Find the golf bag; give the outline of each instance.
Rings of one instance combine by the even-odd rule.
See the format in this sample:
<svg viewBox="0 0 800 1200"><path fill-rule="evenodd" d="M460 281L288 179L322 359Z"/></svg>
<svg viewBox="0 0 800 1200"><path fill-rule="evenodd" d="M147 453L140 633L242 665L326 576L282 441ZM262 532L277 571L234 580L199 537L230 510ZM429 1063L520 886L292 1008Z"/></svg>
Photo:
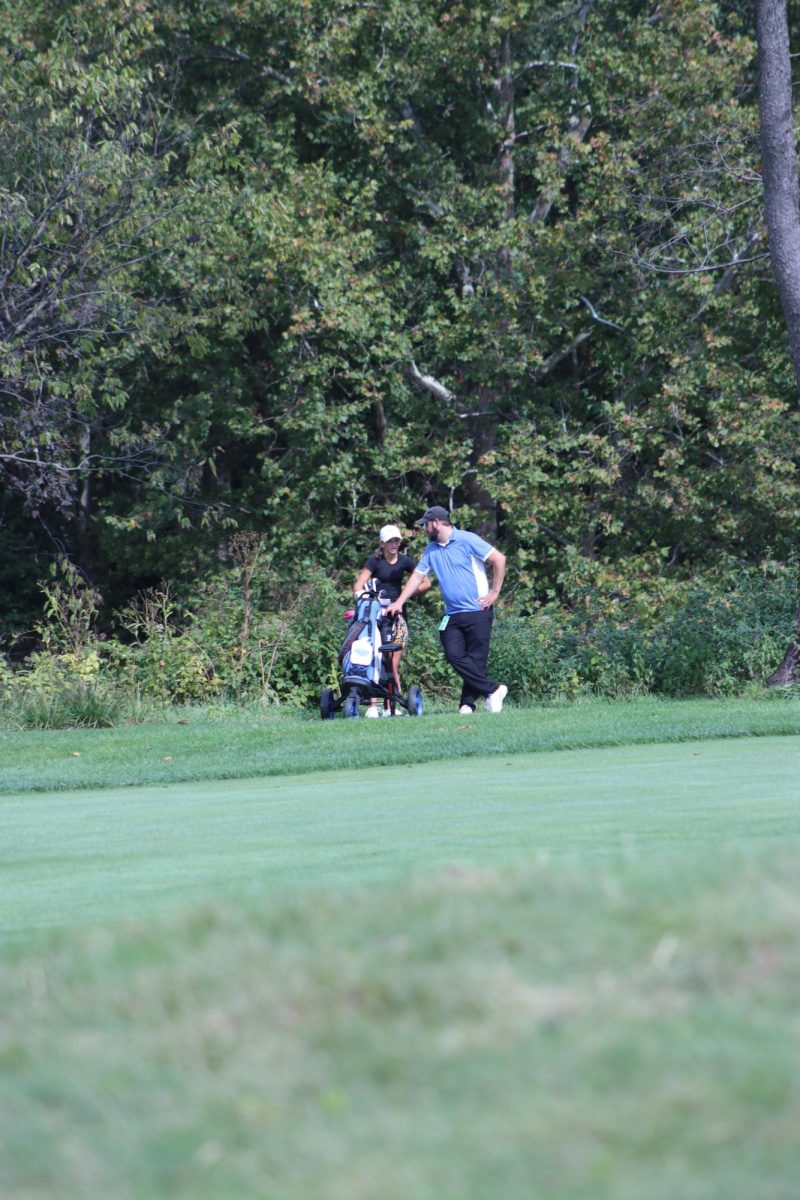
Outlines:
<svg viewBox="0 0 800 1200"><path fill-rule="evenodd" d="M386 635L391 621L385 617L385 610L391 601L371 581L358 600L355 611L340 651L339 659L342 670L342 677L345 684L365 686L370 689L386 683L387 674L386 657L381 651L382 644L391 640Z"/></svg>
<svg viewBox="0 0 800 1200"><path fill-rule="evenodd" d="M320 714L323 719L332 719L340 710L345 717L358 718L360 705L368 705L373 698L384 702L384 711L394 716L401 710L416 717L422 715L423 703L420 688L411 684L405 697L398 693L391 666L391 655L404 647L392 641L393 620L385 615L391 600L379 588L376 581L370 580L358 598L354 612L345 614L349 619L348 629L339 653L339 663L342 673L339 695L330 687L323 689L320 696Z"/></svg>

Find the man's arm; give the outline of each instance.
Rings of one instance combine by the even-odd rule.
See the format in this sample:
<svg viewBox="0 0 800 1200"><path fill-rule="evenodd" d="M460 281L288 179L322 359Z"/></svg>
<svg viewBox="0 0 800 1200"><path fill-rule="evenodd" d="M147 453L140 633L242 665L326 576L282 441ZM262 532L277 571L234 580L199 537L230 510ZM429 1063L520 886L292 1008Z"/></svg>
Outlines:
<svg viewBox="0 0 800 1200"><path fill-rule="evenodd" d="M400 612L406 602L422 585L427 578L425 574L415 569L412 573L396 601L389 605L386 610L387 615L393 615Z"/></svg>
<svg viewBox="0 0 800 1200"><path fill-rule="evenodd" d="M487 594L479 599L479 606L484 609L492 606L498 598L504 579L506 567L506 556L494 548L484 561L492 569L492 586Z"/></svg>

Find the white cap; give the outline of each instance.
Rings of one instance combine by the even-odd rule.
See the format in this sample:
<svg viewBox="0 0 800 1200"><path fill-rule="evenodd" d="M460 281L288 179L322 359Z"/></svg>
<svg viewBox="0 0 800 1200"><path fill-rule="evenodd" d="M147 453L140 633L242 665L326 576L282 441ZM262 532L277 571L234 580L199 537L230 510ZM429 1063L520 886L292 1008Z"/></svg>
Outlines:
<svg viewBox="0 0 800 1200"><path fill-rule="evenodd" d="M380 542L384 543L393 538L397 538L403 541L403 536L397 526L393 525L386 525L380 530L379 537Z"/></svg>

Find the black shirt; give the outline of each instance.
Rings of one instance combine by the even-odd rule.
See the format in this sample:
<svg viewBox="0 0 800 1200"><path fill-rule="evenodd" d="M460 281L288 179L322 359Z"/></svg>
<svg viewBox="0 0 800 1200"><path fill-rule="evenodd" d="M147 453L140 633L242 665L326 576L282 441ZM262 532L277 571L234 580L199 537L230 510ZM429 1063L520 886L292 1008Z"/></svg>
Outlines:
<svg viewBox="0 0 800 1200"><path fill-rule="evenodd" d="M392 564L374 554L369 557L364 566L379 583L381 590L393 601L399 597L404 583L404 576L414 571L417 562L407 555L399 554L396 562Z"/></svg>

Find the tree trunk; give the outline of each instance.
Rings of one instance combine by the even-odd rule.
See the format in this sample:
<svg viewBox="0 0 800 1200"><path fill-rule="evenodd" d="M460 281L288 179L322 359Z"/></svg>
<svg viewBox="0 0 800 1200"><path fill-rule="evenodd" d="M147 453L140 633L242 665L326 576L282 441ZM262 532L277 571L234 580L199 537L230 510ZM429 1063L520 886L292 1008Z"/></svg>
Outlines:
<svg viewBox="0 0 800 1200"><path fill-rule="evenodd" d="M767 684L771 686L777 686L800 682L800 605L798 605L796 616L796 639L788 644L783 661L773 674L768 677Z"/></svg>
<svg viewBox="0 0 800 1200"><path fill-rule="evenodd" d="M791 65L786 0L756 0L756 28L759 56L759 105L765 214L771 259L787 328L796 384L800 391L800 195L793 124ZM797 610L796 639L788 644L782 663L766 681L773 686L797 682L800 664L800 605Z"/></svg>
<svg viewBox="0 0 800 1200"><path fill-rule="evenodd" d="M91 448L91 428L87 417L85 423L79 430L79 448L83 469L77 501L77 550L79 563L86 569L90 554L90 522L92 502L92 473L90 464Z"/></svg>
<svg viewBox="0 0 800 1200"><path fill-rule="evenodd" d="M771 259L787 328L796 383L800 390L800 203L792 107L792 84L786 0L756 0L756 28L759 53L759 103L765 214Z"/></svg>
<svg viewBox="0 0 800 1200"><path fill-rule="evenodd" d="M499 56L500 73L495 85L499 104L499 116L501 132L501 142L498 160L498 177L502 198L502 217L505 222L513 221L516 214L515 185L515 160L514 156L516 135L515 94L513 72L511 38L507 32L502 41ZM500 252L501 273L508 274L511 268L511 249L506 245Z"/></svg>

